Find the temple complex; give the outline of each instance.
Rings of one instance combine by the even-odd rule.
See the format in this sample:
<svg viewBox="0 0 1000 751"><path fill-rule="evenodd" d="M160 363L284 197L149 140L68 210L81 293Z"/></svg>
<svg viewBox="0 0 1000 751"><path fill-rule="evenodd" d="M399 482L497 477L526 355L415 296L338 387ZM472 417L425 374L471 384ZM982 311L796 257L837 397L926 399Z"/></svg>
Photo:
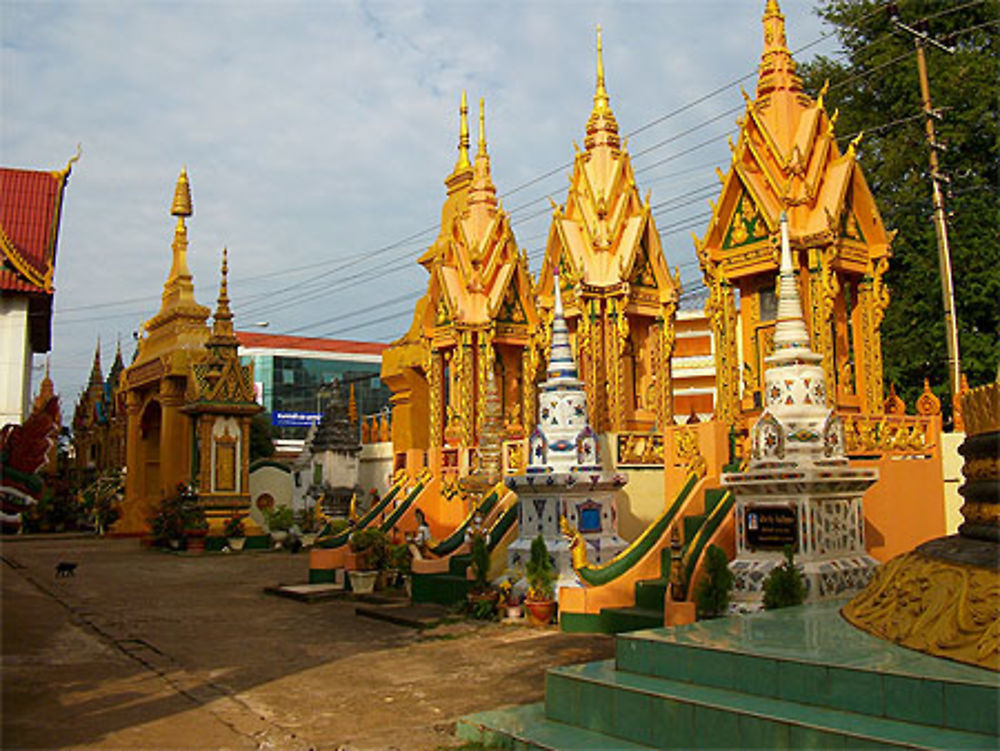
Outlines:
<svg viewBox="0 0 1000 751"><path fill-rule="evenodd" d="M841 154L833 131L837 116L826 113L822 91L815 101L805 93L786 43L784 18L775 0L768 1L763 19L764 43L755 98L744 95L746 106L729 170L720 176L722 189L703 239L693 238L710 297L707 308L711 317L716 349L716 418L731 424L743 414L760 412L763 402L764 360L771 352L776 321L779 215L787 213L792 247L799 251L807 323L813 349L820 354L828 387L826 404L843 411L875 414L883 412L883 395L880 325L889 297L883 282L894 234L886 229L855 153L856 140Z"/></svg>
<svg viewBox="0 0 1000 751"><path fill-rule="evenodd" d="M125 466L125 409L123 395L120 390L120 377L125 368L119 343L116 347L115 358L106 378L102 371L100 352L100 342L98 341L87 387L81 394L75 407L72 424L75 453L74 468L87 480L90 475L119 470Z"/></svg>
<svg viewBox="0 0 1000 751"><path fill-rule="evenodd" d="M438 238L419 259L430 275L426 294L418 301L410 329L383 354L382 378L392 390L392 435L397 469L415 461L422 465L425 452L428 465L436 470L464 474L470 469L470 451L480 443L485 418L486 382L495 375L499 380L499 395L508 433L519 438L534 421L534 387L538 360L534 339L538 325L531 278L525 253L517 247L508 216L499 203L491 176L486 143L483 105L480 101L478 146L474 162L469 162L467 108L463 93L458 161L445 183L448 188Z"/></svg>
<svg viewBox="0 0 1000 751"><path fill-rule="evenodd" d="M601 33L598 27L596 88L582 151L577 147L566 203L555 207L537 289L543 320L552 319L554 271L558 270L566 307L566 317L585 386L593 428L598 433L653 430L672 423L673 411L670 361L674 344L674 322L680 288L679 275L670 276L647 196L641 199L626 146L622 141L605 85Z"/></svg>
<svg viewBox="0 0 1000 751"><path fill-rule="evenodd" d="M187 264L187 218L194 214L186 170L181 170L170 211L177 219L172 246L172 264L163 291L160 311L144 324L145 335L139 339L137 357L122 375L127 415L127 474L122 517L114 529L120 533L144 533L148 528L148 521L162 499L176 493L179 484L192 484L199 493L211 524L218 527L233 510L249 507L249 427L251 416L261 409L254 400L252 368L240 364L237 354L238 341L234 333L227 286L227 257L223 255L220 289L212 327L206 324L212 311L194 300L192 276Z"/></svg>

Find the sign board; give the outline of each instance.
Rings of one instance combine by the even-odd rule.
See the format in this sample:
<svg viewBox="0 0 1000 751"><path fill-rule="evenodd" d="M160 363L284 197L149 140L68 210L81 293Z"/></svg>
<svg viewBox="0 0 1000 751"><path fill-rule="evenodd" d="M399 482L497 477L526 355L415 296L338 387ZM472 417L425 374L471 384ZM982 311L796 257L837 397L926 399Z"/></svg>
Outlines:
<svg viewBox="0 0 1000 751"><path fill-rule="evenodd" d="M322 416L320 413L297 412L286 412L276 411L272 413L272 425L280 427L309 427L319 422Z"/></svg>
<svg viewBox="0 0 1000 751"><path fill-rule="evenodd" d="M791 545L793 550L797 550L798 531L797 518L797 511L795 507L780 506L748 505L744 511L744 524L747 546L752 549L781 550L787 545Z"/></svg>

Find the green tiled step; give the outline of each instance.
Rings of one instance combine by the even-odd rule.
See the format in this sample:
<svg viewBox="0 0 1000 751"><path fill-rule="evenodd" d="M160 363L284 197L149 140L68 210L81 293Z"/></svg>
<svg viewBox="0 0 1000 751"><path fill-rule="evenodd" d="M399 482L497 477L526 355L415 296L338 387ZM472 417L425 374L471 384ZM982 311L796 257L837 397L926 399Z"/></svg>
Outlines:
<svg viewBox="0 0 1000 751"><path fill-rule="evenodd" d="M656 610L660 613L660 622L656 625L662 625L663 619L664 598L670 581L664 577L654 579L638 581L635 586L635 606L642 608Z"/></svg>
<svg viewBox="0 0 1000 751"><path fill-rule="evenodd" d="M505 709L488 711L466 716L457 722L457 735L463 740L477 742L490 749L518 750L541 749L549 750L562 749L584 749L614 751L629 751L645 747L584 729L549 720L545 717L543 704L539 703Z"/></svg>
<svg viewBox="0 0 1000 751"><path fill-rule="evenodd" d="M623 674L685 682L772 700L782 700L875 717L998 736L998 708L1000 704L1000 679L990 671L935 658L879 640L849 625L839 614L840 603L834 602L698 623L673 629L656 629L621 635L616 641L616 666Z"/></svg>
<svg viewBox="0 0 1000 751"><path fill-rule="evenodd" d="M996 737L898 721L701 685L615 670L612 660L548 670L545 703L547 719L647 746L679 748L896 748L959 749L996 747Z"/></svg>
<svg viewBox="0 0 1000 751"><path fill-rule="evenodd" d="M450 605L465 600L471 583L463 576L457 576L449 574L414 574L412 578L412 600L416 603L435 603Z"/></svg>
<svg viewBox="0 0 1000 751"><path fill-rule="evenodd" d="M640 629L648 629L662 626L664 621L662 602L659 610L637 607L601 608L601 620L606 633L618 633Z"/></svg>
<svg viewBox="0 0 1000 751"><path fill-rule="evenodd" d="M465 576L467 569L471 563L471 555L467 554L461 555L453 555L448 561L448 570L449 574L457 576Z"/></svg>

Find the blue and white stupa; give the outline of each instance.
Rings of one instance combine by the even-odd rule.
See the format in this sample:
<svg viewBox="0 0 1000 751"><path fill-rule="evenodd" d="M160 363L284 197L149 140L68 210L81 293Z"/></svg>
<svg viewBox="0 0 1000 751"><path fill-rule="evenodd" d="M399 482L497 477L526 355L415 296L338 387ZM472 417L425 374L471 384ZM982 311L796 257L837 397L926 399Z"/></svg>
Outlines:
<svg viewBox="0 0 1000 751"><path fill-rule="evenodd" d="M562 303L557 270L554 276L555 302L547 377L538 390L538 422L529 439L529 459L525 474L508 477L507 484L519 497L519 538L508 547L508 566L514 569L525 566L530 557L530 544L541 533L559 571L558 586L580 586L572 567L569 546L560 529L561 517L579 531L588 545L588 560L604 564L629 544L618 536L616 492L628 482L626 474L604 471L600 460L597 437L589 425L586 394L574 360Z"/></svg>

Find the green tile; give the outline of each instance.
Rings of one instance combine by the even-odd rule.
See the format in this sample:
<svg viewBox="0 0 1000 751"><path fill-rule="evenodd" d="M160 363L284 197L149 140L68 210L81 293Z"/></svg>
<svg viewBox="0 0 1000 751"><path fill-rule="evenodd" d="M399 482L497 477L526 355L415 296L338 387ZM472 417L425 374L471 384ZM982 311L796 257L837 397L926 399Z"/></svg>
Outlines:
<svg viewBox="0 0 1000 751"><path fill-rule="evenodd" d="M996 696L996 692L987 690L981 687L955 683L944 683L945 722L948 727L995 735L1000 734Z"/></svg>
<svg viewBox="0 0 1000 751"><path fill-rule="evenodd" d="M893 675L884 675L883 682L885 717L937 726L944 726L944 691L941 682Z"/></svg>
<svg viewBox="0 0 1000 751"><path fill-rule="evenodd" d="M883 714L882 676L876 673L836 668L827 668L828 675L826 696L810 703L821 704L832 708L878 716ZM817 690L817 697L821 696Z"/></svg>
<svg viewBox="0 0 1000 751"><path fill-rule="evenodd" d="M806 697L815 696L819 690L825 695L826 689L826 668L785 660L778 660L777 665L778 698L799 702L814 703Z"/></svg>
<svg viewBox="0 0 1000 751"><path fill-rule="evenodd" d="M659 718L658 706L660 699L649 694L619 689L616 693L613 724L609 732L615 736L646 745L654 745L657 734L656 722Z"/></svg>
<svg viewBox="0 0 1000 751"><path fill-rule="evenodd" d="M728 711L695 705L694 713L697 748L735 748L744 745L740 736L738 715Z"/></svg>
<svg viewBox="0 0 1000 751"><path fill-rule="evenodd" d="M581 711L580 682L550 673L546 677L545 698L545 708L546 714L550 719L571 724L575 722Z"/></svg>
<svg viewBox="0 0 1000 751"><path fill-rule="evenodd" d="M577 725L586 729L606 733L612 730L616 708L614 688L591 682L580 682L579 689L579 709Z"/></svg>
<svg viewBox="0 0 1000 751"><path fill-rule="evenodd" d="M759 696L778 697L778 668L775 660L741 655L735 655L733 659L734 687L740 691Z"/></svg>
<svg viewBox="0 0 1000 751"><path fill-rule="evenodd" d="M693 658L691 665L694 681L706 685L722 688L729 688L733 686L735 680L733 672L734 662L732 653L713 650L702 650Z"/></svg>
<svg viewBox="0 0 1000 751"><path fill-rule="evenodd" d="M748 714L741 714L738 719L739 735L739 746L748 749L770 749L789 748L789 730L787 724Z"/></svg>
<svg viewBox="0 0 1000 751"><path fill-rule="evenodd" d="M653 745L660 748L678 748L682 749L693 748L698 745L695 725L694 706L688 703L665 698L659 702L659 709L660 721L655 725L657 735Z"/></svg>
<svg viewBox="0 0 1000 751"><path fill-rule="evenodd" d="M789 747L795 749L847 749L846 740L843 736L831 733L827 733L817 728L797 725L789 725Z"/></svg>

